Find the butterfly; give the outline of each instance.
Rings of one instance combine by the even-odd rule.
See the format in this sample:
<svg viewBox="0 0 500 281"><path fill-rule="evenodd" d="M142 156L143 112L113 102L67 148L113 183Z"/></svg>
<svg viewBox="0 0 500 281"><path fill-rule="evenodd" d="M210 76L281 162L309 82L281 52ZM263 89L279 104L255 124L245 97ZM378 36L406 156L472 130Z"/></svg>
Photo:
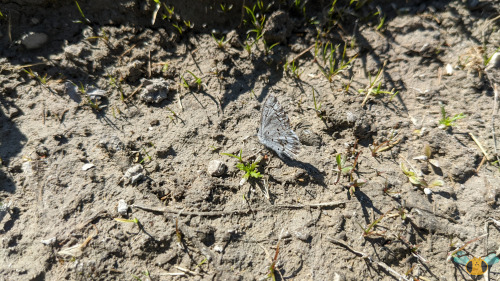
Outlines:
<svg viewBox="0 0 500 281"><path fill-rule="evenodd" d="M297 155L300 151L300 142L298 137L292 129L290 125L290 122L288 117L274 95L269 95L263 103L261 110L261 120L258 135L259 140L262 144L276 152L280 158L287 157L291 159L296 159Z"/></svg>

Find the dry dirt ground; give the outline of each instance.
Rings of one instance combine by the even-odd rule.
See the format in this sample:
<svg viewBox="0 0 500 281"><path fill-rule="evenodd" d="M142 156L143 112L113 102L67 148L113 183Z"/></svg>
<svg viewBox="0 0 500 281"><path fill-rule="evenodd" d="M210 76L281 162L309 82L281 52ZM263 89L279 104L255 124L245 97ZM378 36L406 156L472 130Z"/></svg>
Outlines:
<svg viewBox="0 0 500 281"><path fill-rule="evenodd" d="M464 267L447 260L449 253L463 245L470 256L481 257L500 248L498 197L500 181L496 140L500 131L494 85L500 83L499 61L494 54L500 44L500 3L496 1L335 1L278 1L270 2L236 1L161 1L157 9L155 1L78 1L82 14L74 1L13 0L0 2L0 204L0 280L262 280L274 277L278 280L473 280ZM303 146L296 160L282 159L258 142L261 103L271 94L277 96ZM262 175L239 185L245 173L236 167L238 159L220 153L238 154L242 150L245 165L264 155L257 169ZM498 263L478 279L500 280ZM442 107L451 126L443 126ZM337 155L343 164L340 176Z"/></svg>

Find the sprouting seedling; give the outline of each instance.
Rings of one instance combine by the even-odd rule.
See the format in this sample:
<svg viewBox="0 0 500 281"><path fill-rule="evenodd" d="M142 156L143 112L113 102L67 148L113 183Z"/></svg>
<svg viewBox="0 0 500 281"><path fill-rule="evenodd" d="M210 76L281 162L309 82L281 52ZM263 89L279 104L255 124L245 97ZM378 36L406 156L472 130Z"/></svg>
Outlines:
<svg viewBox="0 0 500 281"><path fill-rule="evenodd" d="M212 32L212 37L217 44L217 45L219 49L223 49L224 48L226 43L228 42L226 41L224 41L224 37L223 35L221 39L217 39L213 33Z"/></svg>
<svg viewBox="0 0 500 281"><path fill-rule="evenodd" d="M333 77L350 67L352 62L357 58L358 54L354 55L353 57L348 60L346 54L347 43L345 43L342 55L338 62L334 54L339 47L338 45L334 47L331 43L328 50L328 42L324 47L322 55L323 62L329 65L321 66L316 58L315 61L318 66L320 70L330 83L333 81Z"/></svg>
<svg viewBox="0 0 500 281"><path fill-rule="evenodd" d="M448 128L449 127L455 126L455 121L468 117L462 113L457 114L452 117L447 115L447 112L446 112L443 104L440 105L441 109L441 119L439 122L440 125L439 128L444 129Z"/></svg>
<svg viewBox="0 0 500 281"><path fill-rule="evenodd" d="M401 139L393 140L397 137L397 133L391 132L387 140L379 144L375 143L372 144L374 145L370 145L369 148L371 152L373 157L376 157L379 152L382 152L390 149L396 145L397 144L398 144Z"/></svg>
<svg viewBox="0 0 500 281"><path fill-rule="evenodd" d="M198 86L198 89L200 89L202 85L202 79L198 77L192 72L188 70L186 70L188 73L192 75L195 80L195 82Z"/></svg>
<svg viewBox="0 0 500 281"><path fill-rule="evenodd" d="M266 5L265 7L264 2L263 0L258 0L256 4L259 9L261 13L265 13L268 12L271 7L272 7L273 3L273 2L268 3L267 7Z"/></svg>
<svg viewBox="0 0 500 281"><path fill-rule="evenodd" d="M491 56L488 57L486 54L486 51L484 54L484 66L488 66L488 65L493 58L494 56L498 56L499 55L498 52L500 51L500 47L496 49Z"/></svg>
<svg viewBox="0 0 500 281"><path fill-rule="evenodd" d="M110 85L118 90L120 94L120 99L123 103L125 100L125 98L123 90L121 83L121 80L117 79L111 75L108 76Z"/></svg>
<svg viewBox="0 0 500 281"><path fill-rule="evenodd" d="M183 30L182 26L177 25L176 23L172 23L172 26L176 28L178 31L181 36L183 32Z"/></svg>
<svg viewBox="0 0 500 281"><path fill-rule="evenodd" d="M321 119L323 119L323 114L321 110L321 103L317 103L315 94L315 90L313 86L312 89L313 99L314 105L314 109L316 113L317 116Z"/></svg>
<svg viewBox="0 0 500 281"><path fill-rule="evenodd" d="M345 155L343 158L340 153L336 155L337 171L337 179L335 183L336 184L339 182L341 175L346 175L350 173L353 169L353 166L346 166L345 163Z"/></svg>
<svg viewBox="0 0 500 281"><path fill-rule="evenodd" d="M244 184L248 179L253 178L257 179L262 177L262 175L256 170L259 166L258 164L262 161L263 157L261 156L257 157L257 158L254 162L250 163L245 163L242 158L242 151L241 149L239 155L236 155L228 153L220 153L223 155L229 156L238 159L239 163L237 163L236 167L242 171L246 172L245 173L242 178L240 182L240 186Z"/></svg>
<svg viewBox="0 0 500 281"><path fill-rule="evenodd" d="M141 224L137 218L131 219L118 218L114 218L114 220L119 222L126 223L134 223L140 228L138 229L142 229L142 225Z"/></svg>
<svg viewBox="0 0 500 281"><path fill-rule="evenodd" d="M190 29L194 28L194 23L191 23L191 21L184 21L186 20L183 21L185 26Z"/></svg>
<svg viewBox="0 0 500 281"><path fill-rule="evenodd" d="M51 77L47 78L47 74L46 73L43 77L38 74L39 73L33 72L31 68L27 68L29 69L27 70L23 68L23 71L28 74L28 75L34 79L37 79L42 85L46 85L48 81L49 78Z"/></svg>
<svg viewBox="0 0 500 281"><path fill-rule="evenodd" d="M272 46L268 46L267 42L263 39L264 51L266 56L268 55L275 46L279 45L279 42L276 43L271 45Z"/></svg>
<svg viewBox="0 0 500 281"><path fill-rule="evenodd" d="M85 16L80 6L76 0L75 1L75 3L80 14L83 20L83 21L80 20L76 21L73 22L77 23L82 23L89 24L92 22L86 17Z"/></svg>
<svg viewBox="0 0 500 281"><path fill-rule="evenodd" d="M420 160L425 161L429 164L435 167L440 167L438 160L434 159L431 158L432 155L431 148L429 144L425 144L424 147L423 151L423 155L417 156L412 159L415 160Z"/></svg>
<svg viewBox="0 0 500 281"><path fill-rule="evenodd" d="M382 214L379 218L374 221L369 225L365 228L360 224L361 223L356 222L361 228L363 231L363 237L376 236L383 236L385 232L386 231L376 231L372 230L377 226L375 225L379 224L385 215L386 214Z"/></svg>
<svg viewBox="0 0 500 281"><path fill-rule="evenodd" d="M139 163L139 164L143 164L146 160L149 162L153 159L152 158L149 154L147 150L143 147L142 146L143 151L145 155L145 156Z"/></svg>
<svg viewBox="0 0 500 281"><path fill-rule="evenodd" d="M278 260L279 250L281 248L279 248L281 240L280 238L277 244L274 257L269 268L269 272L268 277L269 277L274 281L276 281L275 271L276 269L276 265Z"/></svg>
<svg viewBox="0 0 500 281"><path fill-rule="evenodd" d="M424 189L424 193L428 195L429 195L433 192L429 189L438 186L443 186L445 182L439 179L435 180L430 183L429 183L424 179L422 174L421 173L421 172L417 174L414 170L407 169L406 165L402 162L401 161L400 166L400 167L403 173L407 176L409 180L413 185L418 186Z"/></svg>
<svg viewBox="0 0 500 281"><path fill-rule="evenodd" d="M379 16L380 23L379 24L376 28L377 31L381 29L383 26L385 22L386 16L381 16L382 14L382 12L380 8L377 9L378 11L374 13L374 16Z"/></svg>
<svg viewBox="0 0 500 281"><path fill-rule="evenodd" d="M352 197L352 195L353 195L356 189L357 188L359 188L368 182L364 179L356 178L357 179L353 179L349 184L349 191Z"/></svg>
<svg viewBox="0 0 500 281"><path fill-rule="evenodd" d="M391 96L390 100L391 100L400 92L396 91L395 93L393 88L391 91L383 90L382 87L381 76L382 72L385 67L386 63L386 60L383 65L378 71L373 80L370 74L369 78L370 82L367 88L358 90L361 94L366 92L366 94L365 98L360 106L364 106L370 96L376 96L382 94L386 94Z"/></svg>
<svg viewBox="0 0 500 281"><path fill-rule="evenodd" d="M168 6L164 3L162 3L164 7L167 12L168 13L163 15L163 19L171 19L173 17L174 13L174 6Z"/></svg>
<svg viewBox="0 0 500 281"><path fill-rule="evenodd" d="M306 16L306 6L307 1L302 2L301 0L294 0L294 2L293 6L297 11L301 11L304 17Z"/></svg>
<svg viewBox="0 0 500 281"><path fill-rule="evenodd" d="M248 33L254 33L256 34L256 38L260 38L262 34L263 29L266 18L265 16L261 16L258 20L255 11L256 6L255 4L251 10L248 6L244 6L245 10L246 10L248 15L250 15L251 19L251 23L255 27L247 32Z"/></svg>
<svg viewBox="0 0 500 281"><path fill-rule="evenodd" d="M232 10L233 6L233 4L229 4L229 5L225 3L222 3L220 4L221 10L224 13L226 13Z"/></svg>
<svg viewBox="0 0 500 281"><path fill-rule="evenodd" d="M285 73L288 73L288 71L292 71L291 72L296 79L300 79L301 74L305 71L304 70L300 71L300 70L297 64L296 65L296 60L292 60L290 64L290 62L285 63L284 67Z"/></svg>
<svg viewBox="0 0 500 281"><path fill-rule="evenodd" d="M148 270L147 269L143 272L140 273L148 278L149 281L150 279L150 274ZM137 276L132 274L132 278L133 277L137 280L142 281L142 279L141 278Z"/></svg>

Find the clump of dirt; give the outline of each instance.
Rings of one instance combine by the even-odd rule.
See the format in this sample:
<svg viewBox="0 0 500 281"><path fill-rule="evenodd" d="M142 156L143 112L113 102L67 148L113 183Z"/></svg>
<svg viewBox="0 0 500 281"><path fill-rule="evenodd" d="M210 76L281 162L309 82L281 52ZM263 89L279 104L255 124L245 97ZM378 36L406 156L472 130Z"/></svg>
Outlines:
<svg viewBox="0 0 500 281"><path fill-rule="evenodd" d="M465 266L453 262L453 251L464 245L469 256L483 257L499 248L498 197L500 177L498 158L498 55L500 3L493 1L390 2L386 1L223 1L85 1L76 2L19 0L0 3L0 160L0 231L1 235L0 272L7 280L169 279L222 280L257 280L268 278L306 280L431 280L469 278ZM282 159L259 143L257 136L262 103L271 93L277 97L302 145L296 160ZM257 161L246 181L242 169ZM492 263L489 274L497 272Z"/></svg>

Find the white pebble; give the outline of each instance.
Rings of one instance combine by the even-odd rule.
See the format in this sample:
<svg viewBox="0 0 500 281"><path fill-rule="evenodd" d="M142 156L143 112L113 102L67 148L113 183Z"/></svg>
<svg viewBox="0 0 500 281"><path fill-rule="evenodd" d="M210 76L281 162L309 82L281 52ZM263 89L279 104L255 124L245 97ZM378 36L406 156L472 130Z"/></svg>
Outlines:
<svg viewBox="0 0 500 281"><path fill-rule="evenodd" d="M118 213L122 215L123 216L127 215L128 208L128 204L124 201L126 200L120 199L122 200L119 200L117 209Z"/></svg>

